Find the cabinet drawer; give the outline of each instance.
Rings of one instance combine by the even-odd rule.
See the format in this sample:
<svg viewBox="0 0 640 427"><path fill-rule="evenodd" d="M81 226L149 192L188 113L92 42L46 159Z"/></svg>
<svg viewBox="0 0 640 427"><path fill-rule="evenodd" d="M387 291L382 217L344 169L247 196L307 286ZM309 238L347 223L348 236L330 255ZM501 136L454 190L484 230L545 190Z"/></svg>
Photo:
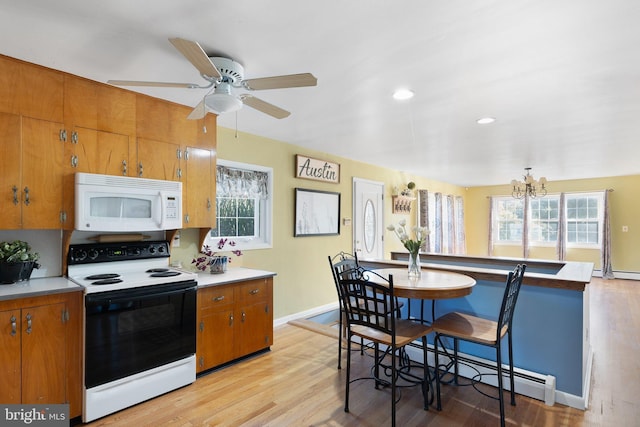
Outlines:
<svg viewBox="0 0 640 427"><path fill-rule="evenodd" d="M198 290L198 301L197 303L200 310L209 311L216 311L220 309L226 308L234 304L234 290L233 286L213 286Z"/></svg>
<svg viewBox="0 0 640 427"><path fill-rule="evenodd" d="M268 279L257 279L249 281L243 283L237 287L237 293L236 297L238 301L242 305L265 301L269 301L270 297L271 288L268 283Z"/></svg>

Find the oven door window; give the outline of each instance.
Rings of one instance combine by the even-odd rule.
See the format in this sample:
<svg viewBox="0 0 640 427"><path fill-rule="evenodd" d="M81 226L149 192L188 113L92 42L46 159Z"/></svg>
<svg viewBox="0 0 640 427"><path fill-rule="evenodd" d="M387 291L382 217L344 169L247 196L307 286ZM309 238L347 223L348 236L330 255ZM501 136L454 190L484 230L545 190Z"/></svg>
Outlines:
<svg viewBox="0 0 640 427"><path fill-rule="evenodd" d="M85 359L85 386L88 388L103 384L179 360L195 353L196 331L196 293L195 282L191 282L185 290L184 286L168 285L158 285L136 289L90 294L86 298Z"/></svg>

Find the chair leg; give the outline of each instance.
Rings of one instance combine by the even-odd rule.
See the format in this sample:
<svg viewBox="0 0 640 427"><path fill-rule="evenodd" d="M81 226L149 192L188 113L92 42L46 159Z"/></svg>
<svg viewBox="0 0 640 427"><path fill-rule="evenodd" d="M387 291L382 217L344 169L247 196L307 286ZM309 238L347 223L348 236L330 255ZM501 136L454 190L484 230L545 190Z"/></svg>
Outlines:
<svg viewBox="0 0 640 427"><path fill-rule="evenodd" d="M346 373L345 400L345 404L344 411L349 413L349 395L350 381L351 359L351 335L349 329L347 336L347 366Z"/></svg>
<svg viewBox="0 0 640 427"><path fill-rule="evenodd" d="M498 374L498 391L500 411L500 419L501 427L505 427L504 401L503 390L503 376L501 354L501 349L499 344L496 348L497 376Z"/></svg>
<svg viewBox="0 0 640 427"><path fill-rule="evenodd" d="M379 366L380 362L379 357L379 345L376 341L376 343L374 343L374 371L375 383L375 387L377 390L380 384L381 384L379 380Z"/></svg>
<svg viewBox="0 0 640 427"><path fill-rule="evenodd" d="M341 370L342 339L343 335L345 332L343 329L343 318L345 314L342 310L340 310L339 319L339 336L338 357L338 364L337 368Z"/></svg>
<svg viewBox="0 0 640 427"><path fill-rule="evenodd" d="M428 364L427 341L426 335L422 337L423 360L424 374L422 384L422 390L424 402L424 409L428 411L429 401L428 396L430 387L429 378L430 380L429 368Z"/></svg>
<svg viewBox="0 0 640 427"><path fill-rule="evenodd" d="M434 341L435 359L434 365L435 364L434 374L436 379L436 400L437 404L436 409L441 412L442 408L441 402L440 385L439 361L438 341L440 336L436 333Z"/></svg>
<svg viewBox="0 0 640 427"><path fill-rule="evenodd" d="M511 333L509 330L508 335L508 344L509 356L510 376L511 398L511 405L516 406L515 395L515 391L514 370L513 357L512 342Z"/></svg>
<svg viewBox="0 0 640 427"><path fill-rule="evenodd" d="M458 340L457 338L453 338L454 348L454 382L457 386L458 384L459 367L458 364Z"/></svg>
<svg viewBox="0 0 640 427"><path fill-rule="evenodd" d="M392 348L391 351L392 376L391 380L392 394L392 427L396 427L396 376L397 378L396 356L397 348Z"/></svg>

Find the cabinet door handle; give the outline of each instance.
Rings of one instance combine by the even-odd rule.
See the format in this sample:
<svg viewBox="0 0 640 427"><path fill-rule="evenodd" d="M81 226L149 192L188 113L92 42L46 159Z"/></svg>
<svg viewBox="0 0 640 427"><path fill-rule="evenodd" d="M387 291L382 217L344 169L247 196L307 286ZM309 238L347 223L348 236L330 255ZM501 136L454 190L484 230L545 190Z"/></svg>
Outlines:
<svg viewBox="0 0 640 427"><path fill-rule="evenodd" d="M17 333L17 321L16 317L12 315L10 319L11 325L11 331L10 335L14 337Z"/></svg>
<svg viewBox="0 0 640 427"><path fill-rule="evenodd" d="M229 320L229 326L232 326L233 324L233 319L234 321L233 315L230 315Z"/></svg>
<svg viewBox="0 0 640 427"><path fill-rule="evenodd" d="M13 195L13 203L14 205L18 205L19 204L18 193L18 189L15 185L12 187Z"/></svg>
<svg viewBox="0 0 640 427"><path fill-rule="evenodd" d="M24 188L25 198L25 202L24 200L25 205L29 205L30 203L30 199L28 186Z"/></svg>
<svg viewBox="0 0 640 427"><path fill-rule="evenodd" d="M212 206L210 198L207 198L207 210L210 211Z"/></svg>
<svg viewBox="0 0 640 427"><path fill-rule="evenodd" d="M242 320L241 318L242 323L244 323L246 319L246 313L244 312L242 312Z"/></svg>
<svg viewBox="0 0 640 427"><path fill-rule="evenodd" d="M141 161L139 164L139 170L138 174L140 178L141 177L143 176L143 165Z"/></svg>
<svg viewBox="0 0 640 427"><path fill-rule="evenodd" d="M32 316L29 314L27 314L26 317L27 323L27 327L26 331L29 335L32 331Z"/></svg>
<svg viewBox="0 0 640 427"><path fill-rule="evenodd" d="M259 289L254 289L249 292L251 295L255 295L259 293Z"/></svg>
<svg viewBox="0 0 640 427"><path fill-rule="evenodd" d="M225 297L226 296L223 295L213 298L214 303L215 302L219 302L224 300Z"/></svg>
<svg viewBox="0 0 640 427"><path fill-rule="evenodd" d="M123 169L122 167L123 175L124 176L128 175L127 174L127 162L128 161L124 160L122 162Z"/></svg>

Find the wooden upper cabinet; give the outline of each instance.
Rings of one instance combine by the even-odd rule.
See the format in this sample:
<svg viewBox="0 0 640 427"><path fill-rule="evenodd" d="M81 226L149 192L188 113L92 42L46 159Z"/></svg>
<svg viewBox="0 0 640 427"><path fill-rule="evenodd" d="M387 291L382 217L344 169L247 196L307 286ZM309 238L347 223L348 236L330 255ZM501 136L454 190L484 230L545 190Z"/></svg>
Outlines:
<svg viewBox="0 0 640 427"><path fill-rule="evenodd" d="M0 204L2 207L2 228L11 229L21 228L22 194L21 163L21 120L19 115L4 113L0 113L0 162L2 173L0 173Z"/></svg>
<svg viewBox="0 0 640 427"><path fill-rule="evenodd" d="M61 228L60 215L62 210L63 162L63 144L60 138L60 132L63 127L62 123L58 123L24 117L22 117L22 228L33 229L50 229Z"/></svg>
<svg viewBox="0 0 640 427"><path fill-rule="evenodd" d="M46 120L53 122L63 122L63 82L64 78L62 73L57 71L26 63L21 63L18 90L20 109L20 113L24 116Z"/></svg>
<svg viewBox="0 0 640 427"><path fill-rule="evenodd" d="M144 178L179 181L180 158L182 154L181 146L176 144L142 138L137 138L137 163L130 166L135 168L138 176ZM133 174L129 173L130 177Z"/></svg>
<svg viewBox="0 0 640 427"><path fill-rule="evenodd" d="M184 150L182 166L183 174L183 198L184 226L190 228L212 228L215 224L215 191L214 187L215 181L215 170L212 166L215 168L213 150L204 149L193 147L186 147Z"/></svg>
<svg viewBox="0 0 640 427"><path fill-rule="evenodd" d="M4 56L0 56L0 112L18 115L20 114L20 94L18 90L20 77L20 62Z"/></svg>
<svg viewBox="0 0 640 427"><path fill-rule="evenodd" d="M71 75L65 75L64 84L64 122L69 127L76 126L124 135L135 136L136 130L136 95L132 92L95 82Z"/></svg>

